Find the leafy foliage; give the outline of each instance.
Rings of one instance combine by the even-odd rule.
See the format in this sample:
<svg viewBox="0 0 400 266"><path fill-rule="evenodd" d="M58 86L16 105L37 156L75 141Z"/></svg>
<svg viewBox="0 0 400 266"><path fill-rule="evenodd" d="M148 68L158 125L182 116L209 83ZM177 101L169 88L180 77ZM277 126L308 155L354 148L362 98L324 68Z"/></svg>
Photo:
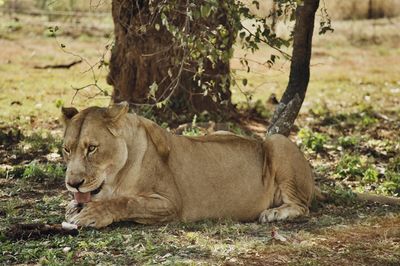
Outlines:
<svg viewBox="0 0 400 266"><path fill-rule="evenodd" d="M195 115L193 118L192 123L190 128L186 129L182 132L182 135L187 136L199 136L200 134L200 130L197 126L196 124L197 120L197 116Z"/></svg>
<svg viewBox="0 0 400 266"><path fill-rule="evenodd" d="M43 181L45 180L50 181L54 181L58 179L61 180L65 175L65 166L61 164L50 164L52 163L44 164L40 164L33 162L27 166L24 170L22 177L25 179L33 179L37 181Z"/></svg>
<svg viewBox="0 0 400 266"><path fill-rule="evenodd" d="M303 128L299 131L298 136L300 139L300 143L306 147L307 148L313 150L311 151L319 152L323 151L324 146L327 142L328 138L329 137L325 135L317 132L314 132L307 128Z"/></svg>
<svg viewBox="0 0 400 266"><path fill-rule="evenodd" d="M212 100L221 104L227 104L226 100L220 94L228 89L233 78L230 73L220 72L216 77L206 77L211 75L205 69L217 69L222 64L228 64L233 55L233 50L232 46L238 36L243 49L252 53L259 49L261 44L265 44L276 50L278 54L272 54L266 63L271 66L282 56L286 58L291 57L281 49L290 45L292 41L292 33L288 38L280 37L275 32L272 19L282 17L290 21L295 19L294 12L298 4L297 0L274 0L275 7L270 13L259 16L252 13L250 8L241 1L237 0L220 1L214 0L176 0L168 1L155 0L142 3L144 8L149 11L148 15L140 17L140 22L136 29L138 37L143 36L148 33L157 34L170 38L172 45L166 49L173 52L175 56L171 58L173 66L167 71L170 82L166 90L159 91L163 82L153 83L149 86L148 99L160 108L166 105L168 101L175 92L184 73L190 73L191 77L201 89L201 93L205 96L211 96ZM321 27L330 28L330 21L325 9L322 19L324 23ZM249 63L245 56L239 60L250 71ZM257 9L260 5L259 1L252 1L250 5ZM247 79L242 79L243 86L247 86ZM251 21L250 27L243 21ZM222 92L217 91L215 87L222 88Z"/></svg>
<svg viewBox="0 0 400 266"><path fill-rule="evenodd" d="M336 168L336 174L342 178L355 179L358 177L361 177L363 174L364 162L362 162L359 156L354 156L347 154L345 154L339 162Z"/></svg>
<svg viewBox="0 0 400 266"><path fill-rule="evenodd" d="M353 148L357 145L359 144L360 140L361 139L355 136L340 136L338 139L338 144L342 147L346 149L347 148Z"/></svg>

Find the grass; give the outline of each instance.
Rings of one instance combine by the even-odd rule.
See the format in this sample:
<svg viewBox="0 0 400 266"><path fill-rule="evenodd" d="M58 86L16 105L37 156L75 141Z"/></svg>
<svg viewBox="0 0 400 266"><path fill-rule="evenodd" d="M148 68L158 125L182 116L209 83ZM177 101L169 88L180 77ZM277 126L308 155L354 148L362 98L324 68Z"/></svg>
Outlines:
<svg viewBox="0 0 400 266"><path fill-rule="evenodd" d="M68 50L84 57L92 65L97 62L109 40L104 34L79 37L69 34L60 23L60 34L55 40L46 34L48 26L54 26L54 22L44 22L39 19L21 16L18 23L4 15L0 20L0 103L2 107L0 117L0 264L42 264L46 265L97 264L149 264L184 265L188 264L263 265L396 265L400 263L399 234L400 208L356 201L354 191L365 191L395 196L400 194L399 119L400 69L397 63L400 58L399 36L390 30L400 20L355 21L337 22L334 35L316 36L312 66L312 75L306 100L296 124L297 129L291 137L300 147L313 166L319 186L331 195L329 202L314 204L310 216L292 221L271 224L241 223L227 220L148 226L129 223L118 223L102 230L81 229L78 236L50 236L35 240L10 240L5 233L15 223L61 223L64 219L64 209L71 196L64 188L64 168L60 155L62 126L58 120L60 104L70 105L73 98L75 106L81 108L96 104L104 106L108 104L109 97L90 97L99 92L93 87L74 96L75 91L70 87L80 87L93 82L93 76L84 63L67 70L40 70L33 67L74 61L76 57L60 50L60 43L66 44ZM232 65L238 78L248 78L247 87L233 87L235 101L240 102L246 98L238 91L253 92L250 104L267 118L271 116L274 106L266 101L273 92L279 98L287 83L289 62L279 61L271 70L254 63L250 73L244 72L234 58ZM194 117L192 125L183 132L187 135L198 135L205 131L195 123L202 117ZM107 69L99 68L95 73L102 88L112 91L105 83ZM251 59L267 58L271 51L265 47ZM243 134L247 132L233 123L229 128L236 133ZM271 236L277 232L287 240L280 241ZM237 49L234 57L241 57L244 52Z"/></svg>
<svg viewBox="0 0 400 266"><path fill-rule="evenodd" d="M48 237L40 240L10 241L2 233L0 251L3 255L0 260L1 264L20 263L38 263L47 265L62 264L161 264L191 264L195 263L218 264L238 262L265 261L276 264L297 263L304 264L321 262L322 258L329 259L321 263L327 265L335 258L349 262L356 256L361 264L367 260L376 263L388 261L396 262L398 251L395 242L398 236L395 225L399 222L398 209L392 207L358 203L348 196L348 192L338 191L335 198L336 202L329 203L313 211L309 218L269 225L264 225L253 223L238 223L227 220L153 226L132 225L131 223L119 223L103 230L81 229L78 237L64 236ZM17 180L16 182L2 183L2 192L7 195L11 194L16 184L19 188L17 196L1 196L10 200L0 202L3 218L0 223L1 228L5 229L17 222L36 222L59 223L63 220L63 208L69 196L67 193L56 193L61 187L49 191L42 191L43 184L36 181ZM272 231L277 231L288 240L281 242L271 237ZM348 249L338 257L337 248ZM354 241L353 237L362 238L360 242ZM370 227L378 228L371 234ZM379 252L381 257L375 257Z"/></svg>

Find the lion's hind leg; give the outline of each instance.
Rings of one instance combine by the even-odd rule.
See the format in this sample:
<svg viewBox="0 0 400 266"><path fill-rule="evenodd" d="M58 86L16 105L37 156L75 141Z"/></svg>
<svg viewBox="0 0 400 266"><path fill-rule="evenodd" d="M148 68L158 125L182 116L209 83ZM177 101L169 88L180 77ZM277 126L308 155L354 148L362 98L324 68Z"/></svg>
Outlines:
<svg viewBox="0 0 400 266"><path fill-rule="evenodd" d="M278 188L275 194L274 205L278 207L269 208L263 211L259 216L259 222L263 223L275 221L288 220L293 219L297 217L309 214L309 209L302 198L302 195L297 190L291 189L295 186L284 186L284 190L282 187Z"/></svg>

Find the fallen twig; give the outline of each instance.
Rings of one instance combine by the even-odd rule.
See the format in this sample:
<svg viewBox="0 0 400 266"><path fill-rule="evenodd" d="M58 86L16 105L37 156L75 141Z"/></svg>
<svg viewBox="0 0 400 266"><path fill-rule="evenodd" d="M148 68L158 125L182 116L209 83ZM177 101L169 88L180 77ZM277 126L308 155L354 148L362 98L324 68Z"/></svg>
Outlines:
<svg viewBox="0 0 400 266"><path fill-rule="evenodd" d="M20 239L38 239L49 236L54 235L70 235L75 236L79 233L76 228L72 229L68 229L64 228L61 224L46 224L34 223L32 224L17 224L12 226L5 234L8 238L17 240Z"/></svg>
<svg viewBox="0 0 400 266"><path fill-rule="evenodd" d="M82 63L82 60L80 59L67 64L60 64L52 65L38 66L34 66L35 69L68 69L77 64Z"/></svg>

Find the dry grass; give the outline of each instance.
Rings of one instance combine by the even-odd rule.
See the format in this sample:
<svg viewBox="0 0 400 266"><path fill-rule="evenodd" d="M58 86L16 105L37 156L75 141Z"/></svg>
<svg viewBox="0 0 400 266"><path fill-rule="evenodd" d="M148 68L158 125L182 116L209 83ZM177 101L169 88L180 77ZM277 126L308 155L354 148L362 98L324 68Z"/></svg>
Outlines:
<svg viewBox="0 0 400 266"><path fill-rule="evenodd" d="M320 7L326 7L330 16L335 20L363 19L372 18L385 18L395 17L400 15L400 1L396 0L371 0L371 9L369 0L321 0ZM259 15L260 16L264 16L269 14L272 7L273 0L264 0L260 1L260 7L258 10L253 4L251 6L252 0L241 0L245 3L250 7L251 11Z"/></svg>
<svg viewBox="0 0 400 266"><path fill-rule="evenodd" d="M397 30L400 26L400 18L390 19L350 21L339 21L332 23L335 31L322 36L317 34L318 28L314 34L314 42L311 71L311 80L307 98L303 109L306 110L315 103L325 102L332 107L342 105L345 101L348 106L364 101L364 95L372 95L371 102L379 109L383 107L394 111L399 104L398 97L395 97L399 82L400 65L396 63L400 60L400 35ZM290 62L282 59L271 69L262 64L268 60L271 53L278 54L274 50L264 47L254 55L250 54L246 57L250 59L251 73L246 73L238 61L247 52L236 48L232 66L237 72L237 78L246 78L250 81L248 87L241 90L254 91L256 99L267 99L273 93L280 95L286 87ZM244 99L240 94L235 94L235 99ZM240 83L234 90L239 91ZM355 87L359 89L358 93L354 92ZM381 97L385 94L389 97Z"/></svg>
<svg viewBox="0 0 400 266"><path fill-rule="evenodd" d="M329 13L333 19L339 20L344 19L344 20L351 19L381 18L388 18L398 16L400 15L400 1L396 0L331 0L321 0L321 6L325 3Z"/></svg>
<svg viewBox="0 0 400 266"><path fill-rule="evenodd" d="M12 10L20 12L35 11L43 10L52 11L79 11L84 12L88 11L101 12L106 12L110 11L111 7L111 0L93 0L87 1L55 0L57 1L51 0L5 0L3 8L6 10Z"/></svg>

